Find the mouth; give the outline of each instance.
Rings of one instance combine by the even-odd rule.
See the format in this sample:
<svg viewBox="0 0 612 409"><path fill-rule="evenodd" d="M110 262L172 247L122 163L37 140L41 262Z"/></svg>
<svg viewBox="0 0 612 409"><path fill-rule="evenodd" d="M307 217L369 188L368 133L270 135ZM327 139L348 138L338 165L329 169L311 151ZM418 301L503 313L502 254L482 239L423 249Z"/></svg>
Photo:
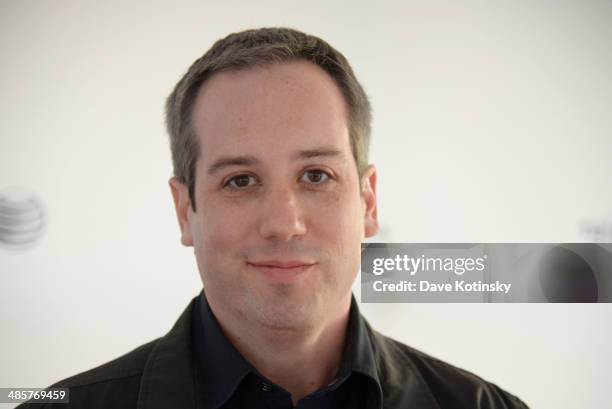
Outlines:
<svg viewBox="0 0 612 409"><path fill-rule="evenodd" d="M315 262L303 260L263 260L259 261L247 261L247 266L256 271L274 283L290 283L305 275L304 273L311 271L316 264Z"/></svg>
<svg viewBox="0 0 612 409"><path fill-rule="evenodd" d="M316 264L315 262L298 260L264 260L260 261L249 261L246 263L255 267L262 267L284 269L289 269L302 267L309 266Z"/></svg>

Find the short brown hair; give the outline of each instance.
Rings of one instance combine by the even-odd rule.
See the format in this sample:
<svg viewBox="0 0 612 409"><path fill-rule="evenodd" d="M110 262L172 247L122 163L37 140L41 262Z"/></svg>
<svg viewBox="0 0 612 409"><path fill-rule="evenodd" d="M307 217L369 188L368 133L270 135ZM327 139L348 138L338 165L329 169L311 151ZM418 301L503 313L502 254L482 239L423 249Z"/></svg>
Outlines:
<svg viewBox="0 0 612 409"><path fill-rule="evenodd" d="M357 80L346 58L324 40L293 29L285 28L262 28L233 33L218 41L200 58L195 61L177 84L166 102L166 124L170 139L174 175L179 181L188 186L192 207L195 212L195 167L199 154L199 145L192 126L191 117L196 97L202 84L215 73L230 70L238 70L256 66L263 66L298 59L310 61L325 70L339 86L348 107L350 144L360 176L367 166L368 151L371 128L371 109L369 101L362 87Z"/></svg>

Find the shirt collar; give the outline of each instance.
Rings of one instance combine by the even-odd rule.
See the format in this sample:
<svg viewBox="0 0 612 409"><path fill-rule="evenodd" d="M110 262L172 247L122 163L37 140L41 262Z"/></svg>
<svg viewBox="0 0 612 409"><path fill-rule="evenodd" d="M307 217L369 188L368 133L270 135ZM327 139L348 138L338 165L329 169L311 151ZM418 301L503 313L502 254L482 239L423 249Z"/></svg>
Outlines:
<svg viewBox="0 0 612 409"><path fill-rule="evenodd" d="M207 301L204 291L199 296L194 310L193 321L193 333L196 377L199 391L197 391L202 409L216 409L224 403L231 397L242 381L250 372L259 373L244 358L225 336ZM382 390L371 342L364 319L361 315L355 297L352 295L346 335L346 339L339 369L334 382L343 382L353 373L358 373L368 377L371 388L369 407L382 408Z"/></svg>
<svg viewBox="0 0 612 409"><path fill-rule="evenodd" d="M229 341L223 332L208 303L203 290L199 295L194 311L193 333L196 381L199 391L196 391L202 409L217 408L230 398L245 376L249 374L253 368L242 356Z"/></svg>
<svg viewBox="0 0 612 409"><path fill-rule="evenodd" d="M368 408L382 408L382 399L383 393L371 340L365 320L359 311L358 304L354 296L352 294L344 349L339 370L336 379L340 379L348 377L353 372L363 374L369 379L370 390Z"/></svg>

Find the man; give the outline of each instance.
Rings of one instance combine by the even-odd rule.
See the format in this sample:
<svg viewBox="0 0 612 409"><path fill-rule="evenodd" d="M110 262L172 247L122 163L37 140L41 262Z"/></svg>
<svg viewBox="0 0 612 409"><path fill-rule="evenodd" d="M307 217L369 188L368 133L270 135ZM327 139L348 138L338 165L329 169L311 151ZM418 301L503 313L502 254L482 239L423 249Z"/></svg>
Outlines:
<svg viewBox="0 0 612 409"><path fill-rule="evenodd" d="M166 336L146 344L114 361L54 385L70 387L70 407L97 408L200 408L526 408L519 399L471 374L409 348L372 330L359 311L350 289L359 269L361 241L377 232L376 171L367 161L370 120L369 101L344 57L324 41L291 29L259 29L233 34L221 40L191 66L167 100L166 110L175 173L170 182L183 245L193 247L204 288Z"/></svg>

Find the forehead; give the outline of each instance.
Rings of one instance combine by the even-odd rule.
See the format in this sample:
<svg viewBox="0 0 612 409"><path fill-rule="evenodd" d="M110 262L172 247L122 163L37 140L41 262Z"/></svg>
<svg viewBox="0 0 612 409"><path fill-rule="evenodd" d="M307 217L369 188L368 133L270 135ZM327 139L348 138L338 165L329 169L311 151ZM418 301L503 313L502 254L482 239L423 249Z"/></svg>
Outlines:
<svg viewBox="0 0 612 409"><path fill-rule="evenodd" d="M193 110L192 123L201 148L200 157L202 161L214 160L216 156L229 154L278 155L321 146L334 147L341 151L350 151L346 104L343 95L334 80L321 68L309 62L299 60L279 64L217 73L207 80L200 89Z"/></svg>

